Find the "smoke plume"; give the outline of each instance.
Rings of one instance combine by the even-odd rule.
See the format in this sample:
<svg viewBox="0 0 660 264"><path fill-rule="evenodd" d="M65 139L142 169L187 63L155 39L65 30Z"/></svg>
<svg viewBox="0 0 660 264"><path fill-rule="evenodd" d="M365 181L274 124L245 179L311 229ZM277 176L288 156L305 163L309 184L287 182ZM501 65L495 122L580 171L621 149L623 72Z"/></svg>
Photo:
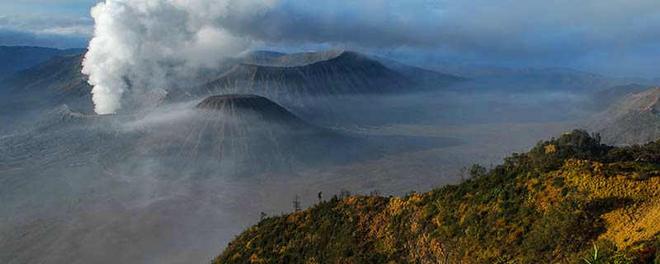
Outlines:
<svg viewBox="0 0 660 264"><path fill-rule="evenodd" d="M475 58L479 63L502 62L537 65L576 66L591 68L613 67L612 71L650 72L654 77L657 70L657 51L660 3L656 0L612 1L586 0L583 5L576 6L570 1L540 1L516 0L495 2L488 0L463 1L453 0L434 1L422 0L391 1L385 0L338 0L332 1L310 0L305 1L291 0L107 0L93 8L92 13L96 26L94 36L84 63L84 73L89 75L89 82L94 86L93 97L97 113L113 113L123 106L160 96L175 82L184 83L203 67L211 67L227 56L232 56L249 48L255 43L277 46L292 47L308 44L330 44L348 48L385 49L408 47L433 54L446 54L460 59ZM623 65L609 63L612 61L626 61Z"/></svg>
<svg viewBox="0 0 660 264"><path fill-rule="evenodd" d="M136 102L156 96L162 96L174 80L180 81L188 78L201 68L212 66L224 58L245 50L252 43L249 39L234 35L227 30L222 22L231 16L251 16L267 10L274 2L270 1L244 0L221 0L217 1L199 0L106 0L93 8L91 12L95 22L95 31L83 63L83 73L89 76L89 83L93 86L92 95L97 114L107 114L114 113L122 107L122 97L128 92Z"/></svg>

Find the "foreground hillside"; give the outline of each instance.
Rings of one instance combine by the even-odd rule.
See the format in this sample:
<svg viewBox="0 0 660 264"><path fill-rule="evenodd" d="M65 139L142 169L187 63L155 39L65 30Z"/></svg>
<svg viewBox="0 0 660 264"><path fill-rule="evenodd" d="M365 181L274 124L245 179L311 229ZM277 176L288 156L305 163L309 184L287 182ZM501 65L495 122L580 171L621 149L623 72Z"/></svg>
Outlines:
<svg viewBox="0 0 660 264"><path fill-rule="evenodd" d="M413 193L403 197L356 196L333 198L306 210L263 220L239 235L213 263L587 263L659 263L660 238L660 141L640 146L615 148L600 144L599 136L595 138L582 131L575 131L552 140L540 143L528 153L513 155L489 171L476 165L469 170L472 177L459 185L443 187L424 194Z"/></svg>

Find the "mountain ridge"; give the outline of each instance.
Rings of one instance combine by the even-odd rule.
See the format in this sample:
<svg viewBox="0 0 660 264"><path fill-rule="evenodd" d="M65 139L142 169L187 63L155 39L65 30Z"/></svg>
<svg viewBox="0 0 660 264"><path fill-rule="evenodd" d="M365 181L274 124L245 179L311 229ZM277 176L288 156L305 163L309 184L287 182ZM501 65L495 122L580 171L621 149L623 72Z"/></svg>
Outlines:
<svg viewBox="0 0 660 264"><path fill-rule="evenodd" d="M81 54L85 51L82 49L60 49L32 46L0 46L0 61L4 61L0 66L0 80L10 75L29 68L46 61L56 56Z"/></svg>
<svg viewBox="0 0 660 264"><path fill-rule="evenodd" d="M640 144L660 137L660 87L656 87L637 92L631 93L618 100L602 112L591 119L588 125L590 128L602 134L605 142L612 144Z"/></svg>
<svg viewBox="0 0 660 264"><path fill-rule="evenodd" d="M203 93L253 93L268 96L284 96L289 97L305 95L362 94L377 93L408 92L424 89L419 87L422 82L410 74L406 74L388 67L381 62L368 56L356 52L340 50L331 50L322 52L275 55L277 59L266 62L239 63L213 81L202 86L199 90ZM437 80L444 79L436 84L441 87L461 80L459 77L437 73Z"/></svg>
<svg viewBox="0 0 660 264"><path fill-rule="evenodd" d="M91 95L92 88L87 82L87 77L81 73L83 54L76 55L56 56L46 61L27 69L17 72L3 80L4 87L0 91L0 119L4 122L9 123L13 122L21 117L39 112L48 111L64 103L76 111L93 114L93 105Z"/></svg>

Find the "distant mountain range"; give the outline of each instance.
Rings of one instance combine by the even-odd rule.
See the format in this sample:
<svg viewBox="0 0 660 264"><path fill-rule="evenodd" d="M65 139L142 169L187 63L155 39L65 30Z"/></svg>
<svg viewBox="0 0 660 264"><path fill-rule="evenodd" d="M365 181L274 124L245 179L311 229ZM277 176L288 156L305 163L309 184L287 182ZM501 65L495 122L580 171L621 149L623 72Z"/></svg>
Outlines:
<svg viewBox="0 0 660 264"><path fill-rule="evenodd" d="M202 85L192 83L189 87L174 87L170 89L171 98L187 98L219 94L248 93L266 96L286 96L339 94L398 93L452 87L456 90L482 90L527 91L556 90L578 92L591 92L618 85L629 83L623 80L610 78L596 74L564 68L541 68L511 69L499 67L439 66L434 70L408 65L391 59L341 50L330 50L317 52L285 53L270 51L253 51L227 61L200 77ZM61 84L78 83L81 78L78 69L65 72L66 69L73 69L72 64L80 64L81 54L85 51L80 49L63 50L33 47L10 47L2 46L0 50L0 80L0 92L23 86L34 86L54 78ZM88 87L72 84L73 87L64 90L83 88L78 90L86 92ZM58 64L62 64L63 69L56 69ZM61 55L69 59L56 58ZM66 56L76 54L77 58Z"/></svg>
<svg viewBox="0 0 660 264"><path fill-rule="evenodd" d="M87 113L93 113L93 105L91 99L91 87L86 80L86 76L81 73L83 54L56 56L32 67L9 76L0 82L0 121L8 123L18 120L21 116L50 110L61 105L66 105L76 111Z"/></svg>
<svg viewBox="0 0 660 264"><path fill-rule="evenodd" d="M0 79L31 67L46 61L56 56L80 54L85 51L81 49L58 49L38 47L12 46L0 46Z"/></svg>
<svg viewBox="0 0 660 264"><path fill-rule="evenodd" d="M200 78L202 84L192 84L187 87L172 87L169 91L169 98L175 100L190 100L218 94L254 94L285 101L303 96L358 94L404 93L449 88L458 91L489 90L510 91L531 91L556 90L576 92L586 91L591 92L614 86L617 82L596 74L560 68L511 70L500 69L485 73L471 74L467 70L459 71L474 79L467 79L459 76L408 65L390 59L341 50L330 50L320 52L284 53L269 51L254 51L226 61L217 69L211 70ZM14 56L13 61L22 58L20 63L1 63L0 67L18 67L0 83L0 93L21 97L22 106L39 105L50 106L66 103L75 110L86 111L92 109L88 94L91 88L86 82L86 77L80 73L83 50L63 50L21 47L0 47L0 55L27 54ZM28 102L24 98L39 98L39 104ZM606 97L613 98L618 95L614 91ZM83 100L87 100L86 105L80 104ZM451 67L445 72L452 72Z"/></svg>
<svg viewBox="0 0 660 264"><path fill-rule="evenodd" d="M611 144L640 144L660 138L660 88L648 88L640 92L631 92L619 99L604 111L594 117L591 121L590 128L602 135L604 142ZM636 91L638 87L628 87Z"/></svg>
<svg viewBox="0 0 660 264"><path fill-rule="evenodd" d="M409 65L385 58L341 50L295 53L288 54L269 51L254 51L226 61L222 66L205 74L199 84L192 84L187 87L173 87L167 96L174 101L198 100L212 95L235 94L247 94L256 95L280 102L292 107L307 118L312 117L321 113L306 113L297 101L301 98L340 95L361 95L406 93L448 88L454 91L462 92L493 90L506 92L559 91L594 94L596 111L611 108L597 117L589 127L601 132L608 143L638 143L657 137L656 114L651 111L644 111L636 108L639 96L652 96L652 92L631 97L631 93L640 92L650 86L645 84L611 85L617 82L596 74L560 68L515 70L495 70L489 73L467 74L477 79L469 79ZM9 75L0 81L0 119L5 123L9 123L23 113L37 112L64 105L76 112L92 113L91 88L81 70L84 50L63 50L28 47L0 47L0 57L5 58L0 65ZM630 100L618 103L619 98L627 96ZM332 106L327 106L333 112Z"/></svg>
<svg viewBox="0 0 660 264"><path fill-rule="evenodd" d="M419 91L423 89L438 89L463 80L459 77L427 70L391 61L383 62L368 56L354 52L332 50L330 51L286 54L266 51L255 51L240 57L229 59L218 68L202 74L203 85L193 85L186 87L172 87L169 91L169 98L189 100L217 94L255 94L270 97L278 97L293 98L312 95L395 93L403 93ZM0 100L0 105L20 105L17 109L52 107L61 104L67 104L73 109L84 112L91 111L92 107L89 94L91 88L86 81L86 76L81 74L82 50L63 50L15 47L3 47L8 55L12 49L33 55L24 56L23 68L18 69L0 81L0 91L8 100Z"/></svg>
<svg viewBox="0 0 660 264"><path fill-rule="evenodd" d="M311 53L282 54L263 51L249 54L243 57L245 61L237 64L218 78L197 88L198 93L214 94L229 93L251 93L271 97L293 97L315 95L360 94L387 93L402 93L419 91L425 89L442 88L462 80L460 77L444 74L402 64L391 67L394 63L387 65L366 55L348 51L330 51Z"/></svg>
<svg viewBox="0 0 660 264"><path fill-rule="evenodd" d="M654 80L645 78L627 77L614 77L570 68L552 67L510 68L503 67L472 65L465 65L461 66L457 65L447 64L448 65L428 66L431 70L467 77L475 82L467 82L462 85L456 85L452 87L462 90L475 91L535 92L554 91L577 93L590 93L616 86L621 86L633 83L648 85L659 84L658 80Z"/></svg>

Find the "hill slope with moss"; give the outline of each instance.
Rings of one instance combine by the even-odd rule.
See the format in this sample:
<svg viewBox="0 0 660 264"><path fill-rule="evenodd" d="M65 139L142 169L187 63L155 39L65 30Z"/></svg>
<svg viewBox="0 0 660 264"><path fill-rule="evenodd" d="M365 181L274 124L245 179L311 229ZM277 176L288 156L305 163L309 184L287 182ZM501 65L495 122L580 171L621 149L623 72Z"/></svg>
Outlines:
<svg viewBox="0 0 660 264"><path fill-rule="evenodd" d="M505 159L504 163L490 170L477 166L470 168L472 178L458 185L446 186L423 194L413 193L404 197L356 196L331 199L306 210L276 217L267 218L239 235L213 263L587 263L658 263L660 240L660 140L642 146L612 147L601 144L599 140L582 131L574 131L552 140L541 142L526 154L515 154Z"/></svg>

